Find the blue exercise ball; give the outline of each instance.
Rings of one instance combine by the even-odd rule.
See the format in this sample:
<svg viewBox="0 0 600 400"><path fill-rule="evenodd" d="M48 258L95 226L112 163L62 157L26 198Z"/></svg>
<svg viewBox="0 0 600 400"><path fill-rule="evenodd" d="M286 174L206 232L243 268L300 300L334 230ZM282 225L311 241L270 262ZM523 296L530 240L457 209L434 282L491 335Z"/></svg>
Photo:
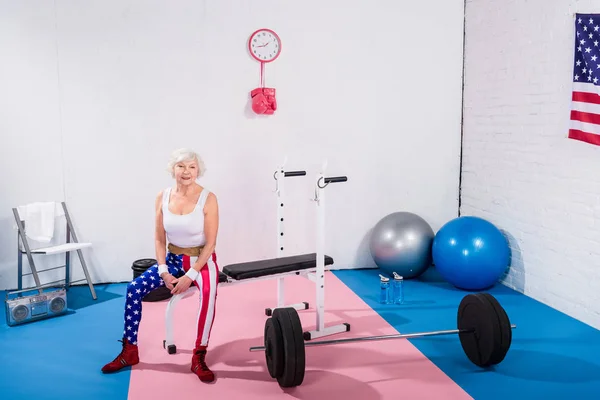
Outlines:
<svg viewBox="0 0 600 400"><path fill-rule="evenodd" d="M432 256L435 267L444 279L459 289L468 290L483 290L494 285L508 268L510 256L510 249L507 239L495 225L484 219L472 216L463 216L452 220L443 225L435 236L432 247Z"/></svg>

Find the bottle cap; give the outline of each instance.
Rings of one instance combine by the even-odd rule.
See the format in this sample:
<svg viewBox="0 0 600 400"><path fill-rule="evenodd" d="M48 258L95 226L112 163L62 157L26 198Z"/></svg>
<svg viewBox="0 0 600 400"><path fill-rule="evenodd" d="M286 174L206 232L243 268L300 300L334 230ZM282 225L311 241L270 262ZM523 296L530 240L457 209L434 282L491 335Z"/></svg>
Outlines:
<svg viewBox="0 0 600 400"><path fill-rule="evenodd" d="M399 275L395 272L393 272L394 278L396 280L403 280L403 277Z"/></svg>
<svg viewBox="0 0 600 400"><path fill-rule="evenodd" d="M381 282L385 282L389 281L389 278L386 277L380 274L379 275L381 279Z"/></svg>

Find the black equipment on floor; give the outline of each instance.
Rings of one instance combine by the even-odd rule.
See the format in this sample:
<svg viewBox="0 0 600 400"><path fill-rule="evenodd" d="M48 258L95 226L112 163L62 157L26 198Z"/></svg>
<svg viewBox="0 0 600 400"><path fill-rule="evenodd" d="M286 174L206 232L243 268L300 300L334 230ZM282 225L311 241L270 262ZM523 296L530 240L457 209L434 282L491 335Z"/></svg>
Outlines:
<svg viewBox="0 0 600 400"><path fill-rule="evenodd" d="M498 364L504 359L511 345L513 327L505 311L494 297L488 293L467 294L459 304L457 316L457 329L426 332L364 337L344 338L321 341L304 341L302 325L296 309L288 307L275 309L272 316L266 320L264 331L264 346L251 347L249 351L265 351L266 364L271 377L276 379L281 387L292 387L300 385L303 381L305 373L305 347L338 344L361 341L370 341L443 335L458 334L461 345L468 359L477 366L484 368Z"/></svg>

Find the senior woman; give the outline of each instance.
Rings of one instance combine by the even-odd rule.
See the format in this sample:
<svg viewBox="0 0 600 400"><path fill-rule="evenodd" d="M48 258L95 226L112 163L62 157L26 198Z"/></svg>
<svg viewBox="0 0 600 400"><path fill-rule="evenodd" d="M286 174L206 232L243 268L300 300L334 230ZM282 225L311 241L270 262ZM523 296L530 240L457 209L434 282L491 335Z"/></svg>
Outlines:
<svg viewBox="0 0 600 400"><path fill-rule="evenodd" d="M168 167L176 184L160 192L156 198L155 207L155 242L157 263L128 284L124 312L124 327L121 353L111 362L101 368L104 373L115 372L124 367L134 365L139 362L137 337L142 316L142 298L152 290L166 285L173 294L184 293L193 282L199 290L200 309L197 315L197 337L190 370L197 375L201 381L210 382L214 380L214 374L207 365L205 360L211 330L215 315L218 279L218 268L215 250L219 219L217 199L215 195L197 183L197 179L204 174L204 163L196 152L186 149L180 149L173 152Z"/></svg>

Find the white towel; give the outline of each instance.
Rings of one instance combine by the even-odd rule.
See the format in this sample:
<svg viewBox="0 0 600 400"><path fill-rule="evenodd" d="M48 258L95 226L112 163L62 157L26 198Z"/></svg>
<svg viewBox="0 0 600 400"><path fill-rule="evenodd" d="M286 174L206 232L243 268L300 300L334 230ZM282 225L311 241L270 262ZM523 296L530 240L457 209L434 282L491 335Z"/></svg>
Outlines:
<svg viewBox="0 0 600 400"><path fill-rule="evenodd" d="M48 243L52 240L54 233L54 229L55 219L57 215L56 204L55 202L36 202L30 204L18 207L18 211L22 220L25 222L25 228L26 234L30 239L44 243Z"/></svg>

